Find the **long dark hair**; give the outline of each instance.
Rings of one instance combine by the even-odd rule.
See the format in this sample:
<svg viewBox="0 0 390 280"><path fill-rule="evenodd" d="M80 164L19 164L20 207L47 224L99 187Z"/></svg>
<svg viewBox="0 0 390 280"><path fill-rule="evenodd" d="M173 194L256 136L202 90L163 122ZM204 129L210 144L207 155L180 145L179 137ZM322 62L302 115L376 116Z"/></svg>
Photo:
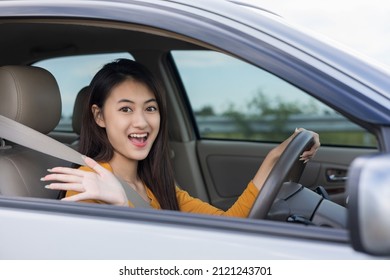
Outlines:
<svg viewBox="0 0 390 280"><path fill-rule="evenodd" d="M156 139L147 157L138 163L137 175L142 180L145 185L149 187L159 202L162 209L179 210L179 208L176 196L175 184L169 146L167 120L167 109L165 95L163 88L146 67L134 61L126 59L119 59L103 66L101 70L95 75L90 84L88 101L84 107L81 130L79 151L84 154L101 162L107 162L111 160L114 154L113 148L108 139L105 129L96 124L91 108L95 104L100 108L102 108L112 89L127 79L132 79L145 85L153 92L157 102L160 114L160 129Z"/></svg>

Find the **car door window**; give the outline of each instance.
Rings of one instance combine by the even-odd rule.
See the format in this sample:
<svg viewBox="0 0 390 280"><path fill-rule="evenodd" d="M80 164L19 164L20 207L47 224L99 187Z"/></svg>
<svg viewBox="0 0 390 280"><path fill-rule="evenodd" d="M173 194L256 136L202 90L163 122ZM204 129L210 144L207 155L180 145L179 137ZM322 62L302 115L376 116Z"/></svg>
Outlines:
<svg viewBox="0 0 390 280"><path fill-rule="evenodd" d="M376 147L377 143L374 136L300 89L268 72L249 64L224 54L213 51L172 51L172 57L180 76L191 105L200 137L204 139L225 139L279 142L285 139L297 127L302 127L321 133L321 143L327 145L370 147Z"/></svg>
<svg viewBox="0 0 390 280"><path fill-rule="evenodd" d="M32 65L41 67L52 73L56 79L61 93L62 105L62 112L61 119L55 130L58 131L72 131L72 118L74 102L78 93L81 89L89 84L92 78L103 65L116 59L121 58L135 59L128 53L122 52L120 53L112 53L88 55L71 56L42 60Z"/></svg>

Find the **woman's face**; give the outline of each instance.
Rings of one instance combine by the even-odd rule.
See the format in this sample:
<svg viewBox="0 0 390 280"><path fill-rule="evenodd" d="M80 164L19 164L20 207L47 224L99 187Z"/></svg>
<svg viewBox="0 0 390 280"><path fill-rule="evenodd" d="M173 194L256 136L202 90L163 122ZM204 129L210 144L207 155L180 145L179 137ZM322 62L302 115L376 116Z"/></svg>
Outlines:
<svg viewBox="0 0 390 280"><path fill-rule="evenodd" d="M112 90L101 109L96 105L92 105L92 110L96 123L101 127L105 128L109 140L114 149L114 157L120 157L132 160L142 160L147 157L158 134L160 126L160 115L158 106L154 94L145 84L129 79L123 82L112 89Z"/></svg>

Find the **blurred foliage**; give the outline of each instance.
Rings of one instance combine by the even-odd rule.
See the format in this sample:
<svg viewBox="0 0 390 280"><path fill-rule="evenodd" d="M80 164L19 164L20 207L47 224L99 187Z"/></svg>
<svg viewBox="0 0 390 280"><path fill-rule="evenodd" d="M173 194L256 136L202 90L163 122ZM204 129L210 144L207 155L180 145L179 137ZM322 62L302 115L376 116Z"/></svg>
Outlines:
<svg viewBox="0 0 390 280"><path fill-rule="evenodd" d="M271 100L259 89L255 96L247 103L245 108L239 108L231 102L223 112L216 114L213 106L208 105L195 112L196 116L208 117L215 116L222 116L230 118L237 128L234 132L225 133L209 131L201 133L203 138L229 139L242 140L249 140L273 142L279 142L283 140L293 132L288 129L291 116L304 115L322 116L327 115L337 114L336 112L328 110L320 109L317 104L312 100L305 103L298 101L291 101L275 98ZM320 134L321 142L327 145L356 146L377 147L377 141L373 135L363 130L359 131L342 131L338 130L330 131L323 131L316 129L312 129ZM268 123L272 128L269 132L256 132L251 126L254 120L263 120L268 119Z"/></svg>

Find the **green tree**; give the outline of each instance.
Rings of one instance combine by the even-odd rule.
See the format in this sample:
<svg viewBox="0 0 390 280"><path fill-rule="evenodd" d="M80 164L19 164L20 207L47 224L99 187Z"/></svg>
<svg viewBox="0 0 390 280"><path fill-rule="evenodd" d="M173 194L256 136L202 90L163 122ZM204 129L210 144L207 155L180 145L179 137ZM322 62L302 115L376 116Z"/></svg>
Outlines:
<svg viewBox="0 0 390 280"><path fill-rule="evenodd" d="M221 114L223 115L231 118L235 123L239 129L239 133L240 131L242 133L244 138L249 138L253 135L253 130L251 129L250 124L246 115L240 112L236 109L234 104L230 103L228 109L224 112Z"/></svg>
<svg viewBox="0 0 390 280"><path fill-rule="evenodd" d="M197 111L196 111L193 113L197 116L215 116L214 108L210 105L207 105L203 107Z"/></svg>

